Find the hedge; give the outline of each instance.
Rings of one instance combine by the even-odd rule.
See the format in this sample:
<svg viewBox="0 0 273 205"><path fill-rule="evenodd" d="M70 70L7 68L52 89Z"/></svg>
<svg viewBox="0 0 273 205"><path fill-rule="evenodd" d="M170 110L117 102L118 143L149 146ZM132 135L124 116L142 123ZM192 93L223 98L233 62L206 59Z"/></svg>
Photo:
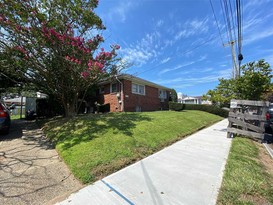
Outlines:
<svg viewBox="0 0 273 205"><path fill-rule="evenodd" d="M171 102L169 102L169 109L172 110L178 111L185 110L198 110L203 111L220 116L226 118L228 117L229 110L225 110L216 106L210 105L191 104L186 104Z"/></svg>

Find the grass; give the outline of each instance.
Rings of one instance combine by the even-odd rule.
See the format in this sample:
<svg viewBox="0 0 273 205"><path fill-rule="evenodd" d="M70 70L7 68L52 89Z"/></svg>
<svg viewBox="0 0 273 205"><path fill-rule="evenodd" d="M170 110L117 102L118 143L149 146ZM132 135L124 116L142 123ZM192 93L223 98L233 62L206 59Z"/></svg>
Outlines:
<svg viewBox="0 0 273 205"><path fill-rule="evenodd" d="M257 142L254 142L249 139L237 137L233 139L233 140L231 149L224 173L224 176L217 204L273 204L273 176L268 173L265 168L261 161Z"/></svg>
<svg viewBox="0 0 273 205"><path fill-rule="evenodd" d="M49 138L56 143L56 148L59 153L75 176L84 183L89 183L116 171L163 148L184 137L204 127L212 124L222 119L221 117L200 111L185 111L181 112L167 111L159 112L127 113L111 113L103 115L94 115L82 116L72 119L58 119L45 124L44 130Z"/></svg>
<svg viewBox="0 0 273 205"><path fill-rule="evenodd" d="M12 114L11 116L11 120L20 119L20 115L21 114L17 115ZM24 116L25 115L21 116L24 117Z"/></svg>

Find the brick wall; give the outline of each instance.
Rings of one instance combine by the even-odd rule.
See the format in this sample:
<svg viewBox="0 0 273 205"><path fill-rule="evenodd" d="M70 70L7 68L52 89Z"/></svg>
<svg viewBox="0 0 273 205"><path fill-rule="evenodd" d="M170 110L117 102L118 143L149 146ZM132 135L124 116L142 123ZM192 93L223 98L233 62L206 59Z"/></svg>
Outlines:
<svg viewBox="0 0 273 205"><path fill-rule="evenodd" d="M164 100L164 102L161 102L159 96L159 89L151 86L145 85L145 95L141 95L132 93L132 82L127 80L123 80L124 88L124 110L127 111L132 112L136 111L138 106L142 111L154 111L163 109L164 110L168 109L168 105L169 93L167 95L167 99Z"/></svg>
<svg viewBox="0 0 273 205"><path fill-rule="evenodd" d="M120 112L121 110L121 104L119 104L119 100L117 96L117 92L113 93L110 93L110 84L106 84L108 85L104 85L104 92L103 94L99 94L99 98L98 103L103 104L108 104L109 102L110 106L110 112ZM118 90L119 92L119 88L118 86Z"/></svg>
<svg viewBox="0 0 273 205"><path fill-rule="evenodd" d="M167 93L167 98L162 103L160 98L159 97L159 89L151 86L145 85L145 95L136 94L132 93L132 82L128 80L122 80L124 93L123 97L124 101L124 111L129 112L133 112L137 111L137 106L140 110L138 111L150 111L165 110L169 109L168 103L169 97L169 93ZM108 85L104 85L104 93L99 95L98 103L103 104L110 104L110 112L121 112L122 110L122 105L118 102L122 99L122 95L119 99L117 96L117 93L110 93L110 84L106 84ZM120 85L118 82L118 92L120 89Z"/></svg>

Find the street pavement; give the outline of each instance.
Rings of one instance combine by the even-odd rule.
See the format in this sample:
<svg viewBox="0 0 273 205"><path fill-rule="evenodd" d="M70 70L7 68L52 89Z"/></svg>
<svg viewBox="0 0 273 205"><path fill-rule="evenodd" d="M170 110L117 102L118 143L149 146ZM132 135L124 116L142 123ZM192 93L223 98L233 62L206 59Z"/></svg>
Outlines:
<svg viewBox="0 0 273 205"><path fill-rule="evenodd" d="M227 137L226 129L228 124L227 118L186 138L146 158L140 161L98 181L93 184L86 187L71 195L62 202L56 203L59 205L79 205L83 204L88 205L120 205L124 204L159 205L180 205L184 204L195 205L207 205L216 203L218 192L220 188L224 169L231 145L231 139Z"/></svg>

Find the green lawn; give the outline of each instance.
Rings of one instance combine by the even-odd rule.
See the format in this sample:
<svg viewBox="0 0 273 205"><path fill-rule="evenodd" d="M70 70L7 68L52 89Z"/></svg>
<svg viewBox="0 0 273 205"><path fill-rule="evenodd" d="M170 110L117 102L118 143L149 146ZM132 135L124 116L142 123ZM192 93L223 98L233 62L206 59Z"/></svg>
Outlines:
<svg viewBox="0 0 273 205"><path fill-rule="evenodd" d="M13 115L15 114L11 115L11 120L20 119L20 114L18 115ZM22 117L24 117L23 115Z"/></svg>
<svg viewBox="0 0 273 205"><path fill-rule="evenodd" d="M181 112L167 111L162 111L158 112L128 113L112 113L101 115L93 115L81 116L74 119L57 119L44 125L44 130L48 137L56 143L56 149L67 164L76 177L84 183L89 183L116 171L163 148L184 137L204 127L212 124L222 119L221 117L200 111L185 111Z"/></svg>
<svg viewBox="0 0 273 205"><path fill-rule="evenodd" d="M261 204L273 204L273 176L268 173L262 163L260 157L261 156L260 152L259 145L249 139L237 137L233 139L232 145L227 164L225 169L224 176L221 189L218 198L218 204L224 204L222 205L231 204L254 204L252 205ZM272 163L272 159L271 162L266 163Z"/></svg>

